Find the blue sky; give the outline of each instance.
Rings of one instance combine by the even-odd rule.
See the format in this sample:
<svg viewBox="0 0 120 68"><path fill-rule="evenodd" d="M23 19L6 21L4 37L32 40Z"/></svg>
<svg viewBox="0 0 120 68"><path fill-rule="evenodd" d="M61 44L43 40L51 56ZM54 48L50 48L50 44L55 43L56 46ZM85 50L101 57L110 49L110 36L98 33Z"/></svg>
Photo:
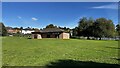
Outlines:
<svg viewBox="0 0 120 68"><path fill-rule="evenodd" d="M54 24L54 25L66 27L73 28L78 25L78 22L80 18L85 17L93 17L94 19L102 17L113 20L113 21L116 25L118 22L118 6L117 2L3 2L2 5L2 20L6 26L19 27L33 27L42 28L49 24Z"/></svg>

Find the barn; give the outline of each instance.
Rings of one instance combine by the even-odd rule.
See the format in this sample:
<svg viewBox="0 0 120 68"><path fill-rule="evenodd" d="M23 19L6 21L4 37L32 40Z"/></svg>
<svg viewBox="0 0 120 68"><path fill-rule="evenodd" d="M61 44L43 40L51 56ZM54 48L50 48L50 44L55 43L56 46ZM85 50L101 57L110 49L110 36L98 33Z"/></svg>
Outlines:
<svg viewBox="0 0 120 68"><path fill-rule="evenodd" d="M61 29L57 28L46 28L37 32L32 32L32 38L35 39L49 38L54 38L65 39L69 39L70 36L69 33L68 33Z"/></svg>

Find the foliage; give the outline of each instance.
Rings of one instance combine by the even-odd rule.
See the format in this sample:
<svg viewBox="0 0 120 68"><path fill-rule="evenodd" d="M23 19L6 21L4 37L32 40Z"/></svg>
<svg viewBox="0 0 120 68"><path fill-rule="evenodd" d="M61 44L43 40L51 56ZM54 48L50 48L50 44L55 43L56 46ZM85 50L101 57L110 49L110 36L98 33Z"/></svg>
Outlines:
<svg viewBox="0 0 120 68"><path fill-rule="evenodd" d="M96 18L95 25L96 27L97 25L99 33L96 34L96 36L101 37L113 37L114 36L115 28L114 24L113 24L112 20L108 20L104 18L98 18L97 20ZM95 33L97 30L96 28Z"/></svg>
<svg viewBox="0 0 120 68"><path fill-rule="evenodd" d="M99 18L95 20L90 17L88 20L86 17L83 17L83 19L82 17L78 23L78 27L74 28L74 33L75 33L79 36L84 36L89 38L90 36L93 37L101 37L99 38L104 37L113 37L115 33L115 27L112 21L113 20L109 20L105 18Z"/></svg>
<svg viewBox="0 0 120 68"><path fill-rule="evenodd" d="M120 36L120 24L117 24L116 26L116 30L119 36Z"/></svg>
<svg viewBox="0 0 120 68"><path fill-rule="evenodd" d="M66 32L70 32L71 30L71 29L66 27L62 27L58 26L59 29L62 29Z"/></svg>
<svg viewBox="0 0 120 68"><path fill-rule="evenodd" d="M20 30L24 29L22 28L24 27L20 27Z"/></svg>
<svg viewBox="0 0 120 68"><path fill-rule="evenodd" d="M52 24L50 24L45 27L47 28L56 28L58 27Z"/></svg>
<svg viewBox="0 0 120 68"><path fill-rule="evenodd" d="M3 23L1 21L0 24L0 35L5 36L7 35L7 31Z"/></svg>
<svg viewBox="0 0 120 68"><path fill-rule="evenodd" d="M78 33L78 27L76 27L72 29L73 33L73 36L78 36L79 31Z"/></svg>
<svg viewBox="0 0 120 68"><path fill-rule="evenodd" d="M90 36L91 34L91 30L90 32L89 27L91 27L93 25L94 21L91 17L88 19L85 17L83 17L83 19L82 17L78 23L78 26L77 31L78 29L78 35L81 36Z"/></svg>

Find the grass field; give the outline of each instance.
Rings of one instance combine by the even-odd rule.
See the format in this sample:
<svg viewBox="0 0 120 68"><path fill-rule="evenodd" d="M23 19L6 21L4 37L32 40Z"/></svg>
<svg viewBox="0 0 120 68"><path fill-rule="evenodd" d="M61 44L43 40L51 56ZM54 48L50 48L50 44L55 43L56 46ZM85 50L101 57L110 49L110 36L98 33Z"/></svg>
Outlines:
<svg viewBox="0 0 120 68"><path fill-rule="evenodd" d="M118 64L118 41L108 41L90 40L86 40L72 39L68 40L56 39L44 39L40 40L36 39L31 39L15 37L4 37L3 40L3 47L3 65L14 66L43 66L50 63L50 62L54 62L58 60L68 60L83 61L91 61L99 63L116 64Z"/></svg>

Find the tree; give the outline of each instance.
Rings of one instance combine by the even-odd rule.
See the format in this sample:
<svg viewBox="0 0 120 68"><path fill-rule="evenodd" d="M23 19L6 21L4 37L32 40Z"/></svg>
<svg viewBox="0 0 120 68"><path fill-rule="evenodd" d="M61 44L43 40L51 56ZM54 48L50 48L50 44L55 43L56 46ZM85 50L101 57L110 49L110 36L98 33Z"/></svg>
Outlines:
<svg viewBox="0 0 120 68"><path fill-rule="evenodd" d="M116 27L117 34L120 36L120 24L117 24Z"/></svg>
<svg viewBox="0 0 120 68"><path fill-rule="evenodd" d="M20 27L20 30L23 30L23 27Z"/></svg>
<svg viewBox="0 0 120 68"><path fill-rule="evenodd" d="M47 28L57 28L57 26L52 25L54 24L50 24L45 27Z"/></svg>
<svg viewBox="0 0 120 68"><path fill-rule="evenodd" d="M105 37L113 37L115 33L115 27L112 21L113 20L111 20L104 18L99 18L95 20L90 17L88 20L86 17L83 17L83 19L82 17L78 23L78 25L77 29L74 29L74 31L77 31L78 36L84 36L89 38L90 36L95 37L100 37L98 38Z"/></svg>
<svg viewBox="0 0 120 68"><path fill-rule="evenodd" d="M72 29L73 33L73 36L78 36L78 27L76 27Z"/></svg>
<svg viewBox="0 0 120 68"><path fill-rule="evenodd" d="M89 38L90 35L91 37L91 29L90 29L94 22L94 21L91 16L88 20L86 17L83 17L83 19L82 17L78 23L78 35L81 36L85 36Z"/></svg>
<svg viewBox="0 0 120 68"><path fill-rule="evenodd" d="M62 29L66 32L70 32L71 30L71 29L66 27L62 27L58 26L59 29Z"/></svg>
<svg viewBox="0 0 120 68"><path fill-rule="evenodd" d="M24 28L27 29L32 29L30 27L26 27L28 28Z"/></svg>
<svg viewBox="0 0 120 68"><path fill-rule="evenodd" d="M6 28L2 22L0 22L0 35L5 36L7 35L7 32Z"/></svg>
<svg viewBox="0 0 120 68"><path fill-rule="evenodd" d="M78 30L77 33L78 31L78 36L85 36L84 33L84 31L87 27L87 19L88 18L84 17L83 18L82 17L78 23Z"/></svg>
<svg viewBox="0 0 120 68"><path fill-rule="evenodd" d="M104 37L113 37L114 36L115 28L113 23L112 20L108 20L105 18L100 18L96 19L96 20L93 26L94 26L94 30L92 31L95 33L93 33L95 37L101 37L99 38Z"/></svg>
<svg viewBox="0 0 120 68"><path fill-rule="evenodd" d="M13 29L19 30L21 28L16 27L14 28Z"/></svg>
<svg viewBox="0 0 120 68"><path fill-rule="evenodd" d="M87 25L86 27L87 23L87 19L88 18L84 17L83 18L82 17L78 23L78 28L82 30L86 29Z"/></svg>
<svg viewBox="0 0 120 68"><path fill-rule="evenodd" d="M87 28L83 30L84 37L85 36L89 39L90 36L93 36L93 33L92 32L94 28L93 26L94 22L94 20L91 16L89 19L88 18L86 24L87 22L86 27Z"/></svg>

